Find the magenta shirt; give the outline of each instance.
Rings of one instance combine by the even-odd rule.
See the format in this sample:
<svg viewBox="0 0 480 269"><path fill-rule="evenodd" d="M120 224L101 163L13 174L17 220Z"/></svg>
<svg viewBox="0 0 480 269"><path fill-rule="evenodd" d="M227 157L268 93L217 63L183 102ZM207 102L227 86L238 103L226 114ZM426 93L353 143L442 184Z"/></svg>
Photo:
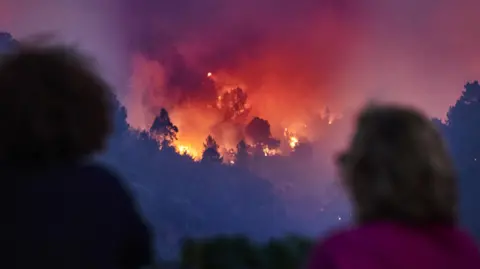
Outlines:
<svg viewBox="0 0 480 269"><path fill-rule="evenodd" d="M336 233L321 241L313 250L307 265L307 269L480 269L480 253L479 249L468 235L456 227L431 227L419 229L386 222L366 225Z"/></svg>

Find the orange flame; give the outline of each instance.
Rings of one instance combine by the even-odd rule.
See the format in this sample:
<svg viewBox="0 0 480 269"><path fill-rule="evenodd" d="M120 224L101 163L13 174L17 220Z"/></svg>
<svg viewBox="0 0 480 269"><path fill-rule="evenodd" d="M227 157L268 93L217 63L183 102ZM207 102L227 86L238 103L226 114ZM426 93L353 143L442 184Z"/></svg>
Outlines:
<svg viewBox="0 0 480 269"><path fill-rule="evenodd" d="M174 144L174 146L177 152L178 153L182 155L186 155L190 156L193 160L199 161L201 159L201 155L198 150L195 149L190 146L178 144Z"/></svg>
<svg viewBox="0 0 480 269"><path fill-rule="evenodd" d="M291 131L287 128L285 128L284 135L288 142L289 147L293 150L294 149L298 146L299 142L299 138L296 136L296 132L292 131Z"/></svg>
<svg viewBox="0 0 480 269"><path fill-rule="evenodd" d="M316 132L315 127L309 129L306 124L320 115L328 119L328 123L332 124L337 117L332 113L327 116L318 111L321 106L312 95L304 95L302 90L296 91L286 90L293 88L303 89L311 85L296 82L293 78L276 74L263 78L261 83L254 79L258 74L256 69L244 74L241 69L231 73L219 70L214 73L208 71L205 75L209 82L214 84L216 91L216 99L210 97L206 98L191 99L176 95L175 90L169 91L166 74L161 63L138 55L133 62L134 71L131 81L132 90L126 98L126 104L128 111L128 120L133 128L148 130L158 108L163 107L167 108L172 122L178 127L179 131L173 145L179 154L188 156L197 161L201 160L204 148L203 144L207 136L212 135L220 147L219 151L223 158L225 163L233 163L236 146L240 140L244 139L244 128L252 118L258 116L270 122L272 137L277 138L282 138L280 148L273 149L266 146L261 146L264 155L269 156L290 153L297 147L302 139L317 139L312 132ZM237 89L241 89L242 93L235 95ZM254 69L261 66L254 65Z"/></svg>

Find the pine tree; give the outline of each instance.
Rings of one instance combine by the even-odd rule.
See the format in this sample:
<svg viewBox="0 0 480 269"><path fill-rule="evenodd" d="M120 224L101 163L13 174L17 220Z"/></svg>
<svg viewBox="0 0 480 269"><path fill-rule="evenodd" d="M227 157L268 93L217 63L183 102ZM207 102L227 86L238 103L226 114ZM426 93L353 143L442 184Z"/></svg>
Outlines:
<svg viewBox="0 0 480 269"><path fill-rule="evenodd" d="M217 143L211 135L209 135L206 140L204 144L204 151L202 157L202 161L206 161L210 162L221 163L223 160L218 150L219 148L218 144Z"/></svg>
<svg viewBox="0 0 480 269"><path fill-rule="evenodd" d="M162 108L159 115L155 119L150 129L150 131L153 135L157 136L160 140L161 147L164 148L171 146L175 140L177 140L178 127L174 125L171 121L168 113L166 109Z"/></svg>

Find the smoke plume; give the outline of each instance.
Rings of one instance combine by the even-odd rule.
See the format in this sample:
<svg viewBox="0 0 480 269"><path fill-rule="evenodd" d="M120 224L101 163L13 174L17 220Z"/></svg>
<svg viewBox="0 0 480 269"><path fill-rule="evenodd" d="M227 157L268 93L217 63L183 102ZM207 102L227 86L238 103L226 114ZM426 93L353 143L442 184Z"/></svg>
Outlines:
<svg viewBox="0 0 480 269"><path fill-rule="evenodd" d="M370 99L391 100L420 106L432 115L442 117L458 95L465 81L478 78L480 73L478 44L480 40L480 17L474 11L480 4L473 0L414 0L398 1L392 0L342 1L326 0L268 0L144 1L123 0L124 28L128 41L128 48L134 55L132 86L124 98L130 113L130 122L137 127L148 126L161 107L168 107L184 136L189 135L188 144L200 145L201 140L216 129L223 118L207 108L217 95L229 88L240 87L247 92L252 115L269 120L274 135L280 135L285 128L309 122L327 106L337 112L354 110ZM221 140L230 141L231 135L225 131L215 134Z"/></svg>
<svg viewBox="0 0 480 269"><path fill-rule="evenodd" d="M161 107L169 109L174 122L179 126L182 138L200 147L203 139L214 130L218 133L216 139L231 143L239 138L237 123L224 122L224 117L211 109L216 97L229 88L241 87L248 95L249 116L268 119L274 136L282 135L284 128L302 125L329 105L332 111L342 113L357 109L359 105L370 99L386 99L418 105L432 115L442 117L458 95L465 81L480 78L479 48L480 30L479 2L475 0L265 0L178 0L174 1L160 0L79 1L55 0L40 1L28 0L5 0L0 3L0 27L20 38L40 31L59 32L61 37L78 43L98 58L104 74L115 87L128 110L130 123L136 127L147 128Z"/></svg>

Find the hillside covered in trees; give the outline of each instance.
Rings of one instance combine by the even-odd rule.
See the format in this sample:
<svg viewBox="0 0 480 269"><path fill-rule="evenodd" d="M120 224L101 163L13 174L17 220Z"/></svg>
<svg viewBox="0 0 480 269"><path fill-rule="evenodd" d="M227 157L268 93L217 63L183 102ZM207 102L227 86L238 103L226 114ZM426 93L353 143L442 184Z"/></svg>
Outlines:
<svg viewBox="0 0 480 269"><path fill-rule="evenodd" d="M109 149L102 159L116 168L127 180L134 190L145 214L155 228L158 248L162 257L174 256L180 247L179 242L184 237L203 238L219 234L242 234L257 240L265 240L273 236L280 236L288 232L299 232L314 236L330 227L342 224L349 216L345 204L345 200L334 181L330 178L324 189L325 193L317 192L298 201L288 200L291 194L306 186L302 180L310 175L298 173L323 164L312 163L312 156L307 155L276 156L252 155L243 150L247 146L240 142L235 158L239 162L233 165L222 163L213 137L206 138L202 161L196 162L186 155L179 154L169 145L178 130L168 118L168 112L164 110L155 121L150 132L133 130L126 123L126 110L118 103L116 114L117 129L111 140ZM454 105L449 109L446 120L433 119L445 136L454 157L461 180L462 222L480 240L480 219L476 213L480 211L478 198L480 167L478 160L480 156L480 125L480 86L477 81L465 84L465 90ZM301 211L302 205L309 212L305 214L291 211ZM308 230L312 223L318 228ZM160 134L164 138L158 139L153 137Z"/></svg>

